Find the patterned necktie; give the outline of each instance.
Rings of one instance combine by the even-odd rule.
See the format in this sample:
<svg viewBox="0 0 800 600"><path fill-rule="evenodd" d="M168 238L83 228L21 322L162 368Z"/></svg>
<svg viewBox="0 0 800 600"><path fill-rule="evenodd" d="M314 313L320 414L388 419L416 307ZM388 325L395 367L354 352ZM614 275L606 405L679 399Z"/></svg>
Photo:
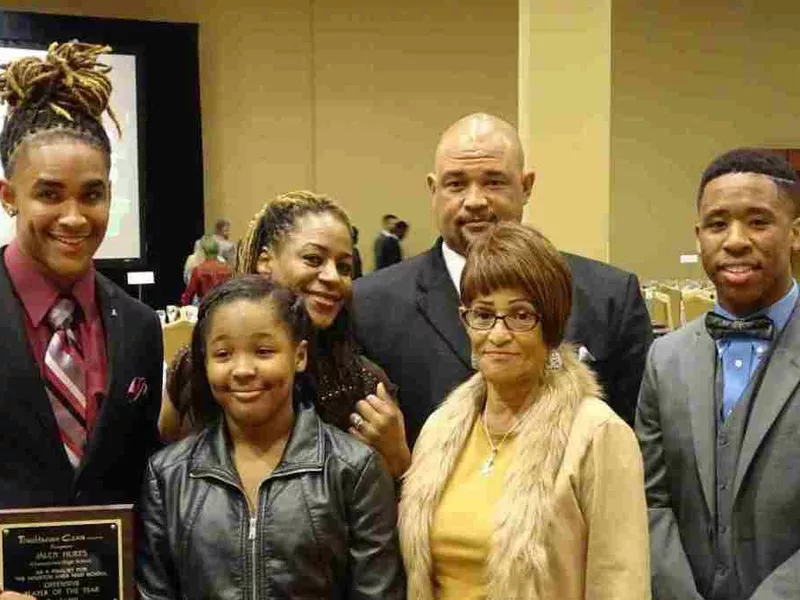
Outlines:
<svg viewBox="0 0 800 600"><path fill-rule="evenodd" d="M53 333L46 350L44 360L44 375L47 393L50 399L66 453L73 467L77 468L82 458L87 437L86 365L73 328L76 304L72 298L62 297L57 301L48 314L48 321Z"/></svg>
<svg viewBox="0 0 800 600"><path fill-rule="evenodd" d="M715 340L728 339L734 337L746 337L771 341L774 333L774 323L769 317L763 316L757 316L744 319L731 319L713 312L709 312L705 318L705 326L710 336Z"/></svg>

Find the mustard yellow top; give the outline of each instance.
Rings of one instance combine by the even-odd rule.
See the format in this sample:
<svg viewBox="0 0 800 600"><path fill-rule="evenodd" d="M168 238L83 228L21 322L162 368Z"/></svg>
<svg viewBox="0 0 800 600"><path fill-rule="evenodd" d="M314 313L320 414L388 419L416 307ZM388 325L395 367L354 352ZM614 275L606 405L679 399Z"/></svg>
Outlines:
<svg viewBox="0 0 800 600"><path fill-rule="evenodd" d="M514 454L515 433L513 433L500 445L491 470L487 475L482 472L482 468L492 452L479 416L474 423L465 445L458 459L433 517L430 540L435 591L437 600L484 600L486 593L486 563L489 551L491 533L494 528L492 521L494 509L502 494L502 481ZM501 438L493 435L493 441L496 447Z"/></svg>

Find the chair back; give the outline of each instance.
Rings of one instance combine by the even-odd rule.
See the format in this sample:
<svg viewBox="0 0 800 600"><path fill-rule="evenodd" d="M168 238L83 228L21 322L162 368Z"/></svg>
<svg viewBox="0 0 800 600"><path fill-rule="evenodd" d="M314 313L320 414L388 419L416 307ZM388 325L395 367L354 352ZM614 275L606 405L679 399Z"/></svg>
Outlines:
<svg viewBox="0 0 800 600"><path fill-rule="evenodd" d="M670 328L673 329L679 326L683 323L681 307L682 309L682 293L681 288L676 285L658 284L657 288L657 292L665 294L670 304L670 308L674 321L674 325Z"/></svg>
<svg viewBox="0 0 800 600"><path fill-rule="evenodd" d="M163 328L164 359L167 364L170 364L176 353L181 347L190 343L194 327L194 323L180 318L179 320L166 324Z"/></svg>
<svg viewBox="0 0 800 600"><path fill-rule="evenodd" d="M670 330L676 329L677 323L673 311L671 298L665 293L658 291L653 291L646 297L646 304L654 327L666 327Z"/></svg>
<svg viewBox="0 0 800 600"><path fill-rule="evenodd" d="M685 319L687 323L701 316L707 312L713 310L715 302L711 295L704 291L697 291L684 294L683 303L683 307L685 315Z"/></svg>

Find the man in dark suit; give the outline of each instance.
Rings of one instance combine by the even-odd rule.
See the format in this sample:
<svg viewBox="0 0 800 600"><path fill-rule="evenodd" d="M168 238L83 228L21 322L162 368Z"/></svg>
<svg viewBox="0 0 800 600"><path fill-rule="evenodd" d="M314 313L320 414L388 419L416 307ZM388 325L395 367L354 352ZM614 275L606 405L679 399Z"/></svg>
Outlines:
<svg viewBox="0 0 800 600"><path fill-rule="evenodd" d="M376 238L374 246L375 270L382 269L402 261L402 250L400 244L400 240L395 231L395 227L398 222L398 218L392 214L388 214L383 216L382 220L383 228Z"/></svg>
<svg viewBox="0 0 800 600"><path fill-rule="evenodd" d="M800 182L790 165L782 158L749 150L735 150L716 159L704 173L699 190L697 234L703 267L717 289L717 304L714 310L655 342L649 353L636 414L636 428L643 454L650 525L653 596L655 600L786 600L800 598L800 333L800 314L797 309L798 290L791 273L791 253L800 249Z"/></svg>
<svg viewBox="0 0 800 600"><path fill-rule="evenodd" d="M3 359L0 368L0 466L0 508L128 503L138 500L146 458L158 447L157 419L159 414L163 355L160 326L153 311L135 300L99 273L93 275L94 283L86 288L94 294L106 353L106 384L100 397L83 456L77 468L72 465L60 438L59 429L42 374L42 356L35 356L26 334L26 320L31 318L10 274L9 261L19 260L21 254L16 242L0 250L0 303L4 308L0 323L0 337L3 341Z"/></svg>
<svg viewBox="0 0 800 600"><path fill-rule="evenodd" d="M444 133L436 151L434 172L426 177L441 238L424 254L359 280L355 285L354 310L357 337L368 356L382 366L399 389L399 402L406 419L408 439L413 443L426 418L454 387L466 380L471 373L469 341L458 315L460 277L469 243L501 220L520 221L534 182L534 173L523 171L524 157L517 133L508 123L487 114L465 116ZM650 322L635 275L580 256L565 255L573 272L574 299L566 337L579 347L580 356L598 372L610 405L631 424L646 352L653 337Z"/></svg>

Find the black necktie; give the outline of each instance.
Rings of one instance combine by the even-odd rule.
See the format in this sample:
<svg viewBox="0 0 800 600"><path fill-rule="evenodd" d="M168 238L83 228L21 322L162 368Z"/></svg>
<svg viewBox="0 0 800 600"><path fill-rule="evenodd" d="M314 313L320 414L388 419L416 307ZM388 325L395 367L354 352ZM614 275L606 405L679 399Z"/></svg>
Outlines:
<svg viewBox="0 0 800 600"><path fill-rule="evenodd" d="M739 337L739 338L746 337L767 340L771 340L774 332L774 323L770 318L762 315L741 319L730 319L714 312L710 312L706 314L705 323L706 328L710 336L715 340L721 340Z"/></svg>

